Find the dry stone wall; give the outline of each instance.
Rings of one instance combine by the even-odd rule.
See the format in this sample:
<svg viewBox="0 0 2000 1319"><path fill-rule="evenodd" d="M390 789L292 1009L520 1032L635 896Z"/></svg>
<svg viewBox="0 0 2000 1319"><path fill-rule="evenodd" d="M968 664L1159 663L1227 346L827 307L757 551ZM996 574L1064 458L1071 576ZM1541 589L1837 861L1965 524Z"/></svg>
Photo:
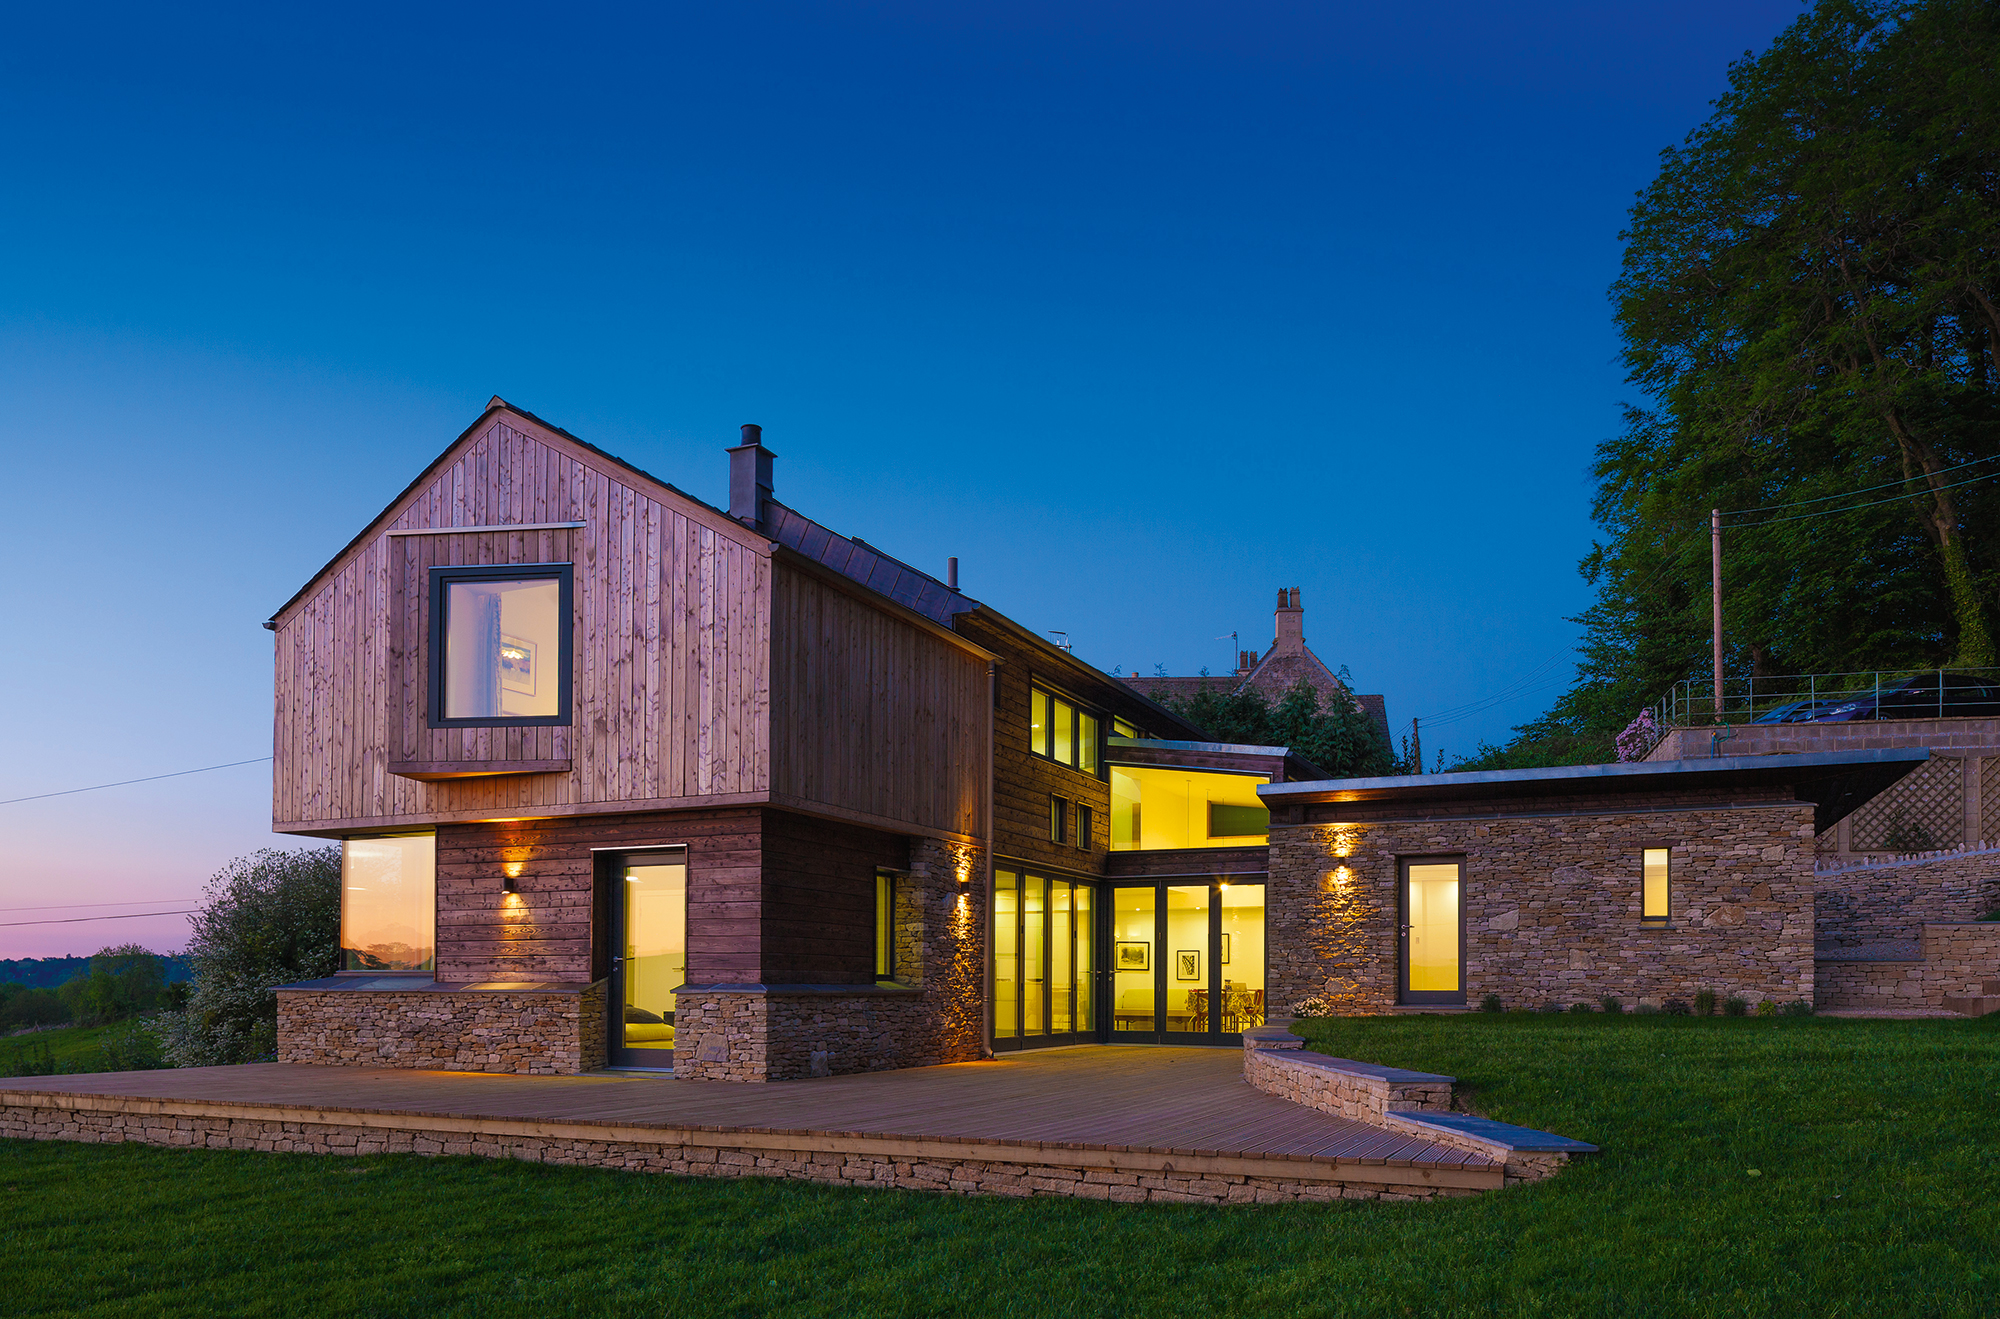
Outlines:
<svg viewBox="0 0 2000 1319"><path fill-rule="evenodd" d="M2000 922L1924 924L1920 931L1919 957L1863 960L1835 956L1818 961L1816 1006L1822 1009L1894 1009L1909 1008L1958 1009L1952 1000L1986 996L1986 985L2000 980Z"/></svg>
<svg viewBox="0 0 2000 1319"><path fill-rule="evenodd" d="M1272 828L1269 871L1270 985L1275 1017L1307 997L1323 997L1339 1012L1387 1011L1398 1004L1399 859L1429 856L1464 856L1465 987L1469 1003L1496 992L1508 1006L1566 1005L1614 994L1630 1005L1690 1000L1698 990L1780 1002L1813 998L1814 843L1812 806L1797 803L1620 813L1309 824ZM1659 926L1641 922L1642 851L1660 845L1670 848L1671 919Z"/></svg>
<svg viewBox="0 0 2000 1319"><path fill-rule="evenodd" d="M278 1060L292 1063L558 1075L592 1070L605 1065L605 986L601 982L572 992L471 991L281 990L278 994Z"/></svg>
<svg viewBox="0 0 2000 1319"><path fill-rule="evenodd" d="M1821 950L1858 947L1887 941L1917 939L1924 924L1968 922L2000 907L2000 849L1982 849L1923 858L1820 870L1815 878L1816 941Z"/></svg>

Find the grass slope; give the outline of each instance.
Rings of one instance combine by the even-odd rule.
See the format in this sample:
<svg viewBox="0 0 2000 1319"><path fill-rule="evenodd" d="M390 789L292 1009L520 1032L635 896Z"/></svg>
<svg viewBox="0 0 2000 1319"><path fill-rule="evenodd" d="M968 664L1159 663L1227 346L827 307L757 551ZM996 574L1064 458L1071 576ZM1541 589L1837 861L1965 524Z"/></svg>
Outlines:
<svg viewBox="0 0 2000 1319"><path fill-rule="evenodd" d="M135 1028L134 1022L122 1022L107 1025L62 1027L0 1038L0 1077L27 1074L29 1063L38 1059L45 1049L58 1070L102 1070L106 1044L122 1038Z"/></svg>
<svg viewBox="0 0 2000 1319"><path fill-rule="evenodd" d="M9 1314L472 1315L1217 1315L1992 1315L2000 1305L2000 1022L1474 1016L1364 1019L1304 1025L1325 1051L1458 1075L1479 1111L1600 1143L1606 1152L1545 1183L1456 1202L1237 1209L978 1199L761 1182L716 1182L461 1159L311 1157L0 1141L0 1263Z"/></svg>

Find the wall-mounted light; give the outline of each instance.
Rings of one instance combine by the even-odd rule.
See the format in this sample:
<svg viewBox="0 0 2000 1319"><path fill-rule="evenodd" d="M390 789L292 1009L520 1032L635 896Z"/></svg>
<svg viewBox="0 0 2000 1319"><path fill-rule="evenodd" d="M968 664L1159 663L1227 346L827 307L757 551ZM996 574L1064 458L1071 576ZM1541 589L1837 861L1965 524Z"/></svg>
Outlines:
<svg viewBox="0 0 2000 1319"><path fill-rule="evenodd" d="M502 892L509 894L518 893L517 882L524 865L520 862L508 862L502 864Z"/></svg>

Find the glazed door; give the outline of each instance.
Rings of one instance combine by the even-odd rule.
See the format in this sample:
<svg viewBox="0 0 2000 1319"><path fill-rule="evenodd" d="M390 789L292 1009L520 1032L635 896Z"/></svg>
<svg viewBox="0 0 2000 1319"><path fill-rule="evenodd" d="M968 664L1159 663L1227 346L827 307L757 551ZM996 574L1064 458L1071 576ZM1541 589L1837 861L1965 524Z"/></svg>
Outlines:
<svg viewBox="0 0 2000 1319"><path fill-rule="evenodd" d="M672 1068L674 1044L675 992L686 980L687 885L685 848L629 854L614 858L615 889L610 895L611 971L608 989L609 1056L612 1066Z"/></svg>
<svg viewBox="0 0 2000 1319"><path fill-rule="evenodd" d="M1264 884L1217 880L1124 886L1111 890L1103 963L1110 987L1104 1015L1112 1041L1181 1044L1237 1044L1244 1029L1264 1022Z"/></svg>
<svg viewBox="0 0 2000 1319"><path fill-rule="evenodd" d="M1464 1005L1465 1001L1463 971L1462 879L1464 862L1458 858L1422 858L1402 861L1401 1001L1406 1004Z"/></svg>

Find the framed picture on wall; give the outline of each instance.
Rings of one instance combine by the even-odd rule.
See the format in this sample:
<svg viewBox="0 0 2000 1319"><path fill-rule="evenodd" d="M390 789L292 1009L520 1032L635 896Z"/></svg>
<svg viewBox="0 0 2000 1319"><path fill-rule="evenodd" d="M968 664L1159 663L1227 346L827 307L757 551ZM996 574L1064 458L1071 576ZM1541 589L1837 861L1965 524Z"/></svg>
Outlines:
<svg viewBox="0 0 2000 1319"><path fill-rule="evenodd" d="M537 669L536 658L536 643L511 636L502 635L499 649L499 670L501 687L505 690L533 696L535 691Z"/></svg>
<svg viewBox="0 0 2000 1319"><path fill-rule="evenodd" d="M1145 971L1150 969L1150 943L1146 941L1120 941L1114 943L1114 966L1117 971Z"/></svg>
<svg viewBox="0 0 2000 1319"><path fill-rule="evenodd" d="M1220 937L1220 961L1224 966L1231 963L1231 933L1223 932Z"/></svg>
<svg viewBox="0 0 2000 1319"><path fill-rule="evenodd" d="M1182 981L1201 980L1199 950L1181 950L1176 952L1176 979Z"/></svg>

